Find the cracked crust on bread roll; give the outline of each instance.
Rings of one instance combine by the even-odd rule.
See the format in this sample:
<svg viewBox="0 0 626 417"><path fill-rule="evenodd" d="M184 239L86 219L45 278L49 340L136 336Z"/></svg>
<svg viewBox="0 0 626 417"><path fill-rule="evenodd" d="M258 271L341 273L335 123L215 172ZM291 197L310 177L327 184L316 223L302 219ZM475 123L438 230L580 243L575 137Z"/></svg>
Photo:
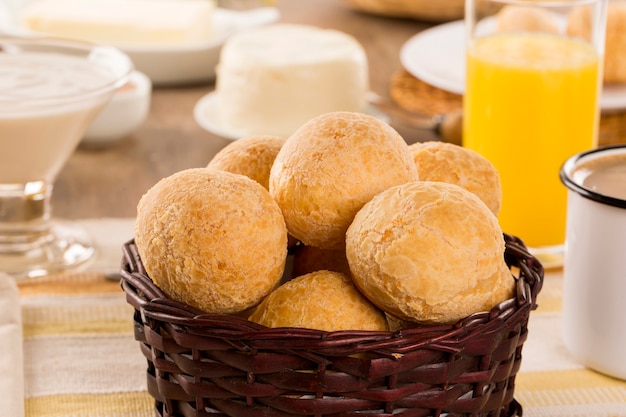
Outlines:
<svg viewBox="0 0 626 417"><path fill-rule="evenodd" d="M433 142L415 143L409 146L418 171L419 180L444 182L457 185L477 195L489 208L496 216L500 212L502 200L502 193L499 173L493 164L486 158L473 150L449 143L432 141Z"/></svg>
<svg viewBox="0 0 626 417"><path fill-rule="evenodd" d="M269 327L291 327L315 329L324 331L361 330L387 331L387 323L384 314L358 291L349 277L339 272L320 270L295 278L283 284L268 296L257 306L249 317L250 321Z"/></svg>
<svg viewBox="0 0 626 417"><path fill-rule="evenodd" d="M492 299L486 303L487 306L491 305L495 307L499 303L508 299L514 296L514 283L512 284L514 279L510 269L504 262L495 274L491 279L496 282L495 286L496 290L492 294ZM401 319L390 314L386 313L387 320L390 332L409 328L420 327L424 324L413 320ZM489 309L485 308L483 311L487 311Z"/></svg>
<svg viewBox="0 0 626 417"><path fill-rule="evenodd" d="M376 196L359 211L347 232L346 241L346 253L354 282L364 295L386 312L402 320L427 324L436 323L452 323L479 311L487 311L500 302L512 296L515 282L504 260L505 243L502 231L495 216L477 196L456 185L440 182L418 181L390 188Z"/></svg>
<svg viewBox="0 0 626 417"><path fill-rule="evenodd" d="M261 184L267 189L269 188L269 174L275 158L284 143L286 139L282 137L270 135L258 135L245 137L232 142L220 150L211 160L208 164L206 168L218 169L247 176Z"/></svg>
<svg viewBox="0 0 626 417"><path fill-rule="evenodd" d="M205 168L194 168L178 172L159 181L143 195L138 204L135 231L135 241L145 269L156 285L173 299L187 304L209 313L229 314L240 312L256 305L279 284L285 267L287 252L287 230L279 208L266 189L256 182L242 175Z"/></svg>
<svg viewBox="0 0 626 417"><path fill-rule="evenodd" d="M270 192L281 208L290 234L305 244L325 249L339 249L345 246L345 232L357 211L377 193L392 186L418 180L418 174L407 144L398 132L385 123L370 115L351 112L330 112L312 119L299 128L285 143L276 158L270 173Z"/></svg>

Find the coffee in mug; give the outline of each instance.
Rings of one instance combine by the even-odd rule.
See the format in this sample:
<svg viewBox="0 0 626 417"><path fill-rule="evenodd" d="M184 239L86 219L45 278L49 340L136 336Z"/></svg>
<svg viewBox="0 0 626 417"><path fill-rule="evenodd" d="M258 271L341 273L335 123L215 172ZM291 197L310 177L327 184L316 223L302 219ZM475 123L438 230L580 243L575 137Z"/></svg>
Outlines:
<svg viewBox="0 0 626 417"><path fill-rule="evenodd" d="M584 161L577 165L572 174L573 181L580 184L584 188L605 196L626 200L626 152L624 153L618 153L601 156Z"/></svg>

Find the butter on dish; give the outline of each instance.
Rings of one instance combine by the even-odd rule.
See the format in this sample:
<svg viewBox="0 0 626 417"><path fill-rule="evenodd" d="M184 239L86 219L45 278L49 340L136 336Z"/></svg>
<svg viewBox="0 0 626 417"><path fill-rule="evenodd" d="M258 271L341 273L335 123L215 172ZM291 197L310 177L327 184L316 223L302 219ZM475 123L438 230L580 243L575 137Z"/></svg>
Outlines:
<svg viewBox="0 0 626 417"><path fill-rule="evenodd" d="M121 45L174 45L199 43L211 40L214 34L213 21L213 14L216 7L215 3L209 0L187 0L183 1L169 0L40 0L30 3L24 8L21 16L22 24L26 29L36 32L88 41Z"/></svg>

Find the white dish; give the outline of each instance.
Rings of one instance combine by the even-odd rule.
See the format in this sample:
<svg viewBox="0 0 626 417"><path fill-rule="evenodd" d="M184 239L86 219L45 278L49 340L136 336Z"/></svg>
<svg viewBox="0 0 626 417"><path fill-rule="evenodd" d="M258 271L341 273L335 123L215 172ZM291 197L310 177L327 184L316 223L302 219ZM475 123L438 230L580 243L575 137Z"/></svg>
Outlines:
<svg viewBox="0 0 626 417"><path fill-rule="evenodd" d="M404 68L412 75L435 87L457 94L463 94L465 87L465 31L464 22L460 20L439 25L421 32L409 39L402 47L400 51L400 60ZM626 108L626 85L604 85L600 100L601 109L606 111L622 109Z"/></svg>
<svg viewBox="0 0 626 417"><path fill-rule="evenodd" d="M194 107L193 115L198 125L208 132L223 138L231 140L235 140L243 137L245 135L223 126L219 118L217 109L219 105L217 92L213 91L205 95L198 101Z"/></svg>
<svg viewBox="0 0 626 417"><path fill-rule="evenodd" d="M91 123L81 141L81 145L92 147L105 147L116 143L129 135L142 125L149 112L152 86L149 78L144 74L138 71L132 71L127 84L119 89Z"/></svg>
<svg viewBox="0 0 626 417"><path fill-rule="evenodd" d="M132 60L137 70L147 75L155 86L188 84L212 81L216 77L215 69L218 62L221 49L228 37L240 31L275 22L280 18L280 12L274 7L262 7L243 11L230 10L221 8L216 9L214 14L215 38L209 42L190 45L170 46L171 45L155 46L113 45L125 52ZM33 36L34 34L23 28L7 26L8 19L0 19L0 32L10 33L21 36ZM0 8L0 18L3 12Z"/></svg>
<svg viewBox="0 0 626 417"><path fill-rule="evenodd" d="M229 140L237 140L247 135L232 130L223 125L219 119L218 113L219 99L218 95L216 91L212 91L201 98L196 104L193 111L194 117L199 126L210 133ZM389 119L387 115L371 106L366 107L366 113L376 117L384 122L388 123Z"/></svg>
<svg viewBox="0 0 626 417"><path fill-rule="evenodd" d="M155 85L190 83L204 82L213 80L216 74L215 70L218 63L221 49L228 37L240 31L259 26L272 23L278 20L280 15L277 9L268 7L241 11L222 9L215 9L215 22L216 37L212 42L193 46L177 47L159 47L143 48L119 47L131 57L137 69L147 74Z"/></svg>
<svg viewBox="0 0 626 417"><path fill-rule="evenodd" d="M404 68L412 75L438 88L457 94L463 94L464 90L465 52L465 30L463 21L454 21L427 29L410 38L400 49L400 60Z"/></svg>

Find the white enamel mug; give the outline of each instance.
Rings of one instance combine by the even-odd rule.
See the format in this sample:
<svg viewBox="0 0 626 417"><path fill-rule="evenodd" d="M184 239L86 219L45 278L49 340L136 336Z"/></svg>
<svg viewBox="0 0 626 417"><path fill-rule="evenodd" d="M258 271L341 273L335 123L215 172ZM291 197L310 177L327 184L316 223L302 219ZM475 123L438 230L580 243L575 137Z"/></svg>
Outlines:
<svg viewBox="0 0 626 417"><path fill-rule="evenodd" d="M597 148L572 156L562 166L560 174L561 180L568 189L567 221L564 267L562 332L564 342L569 351L585 366L605 374L626 380L626 196L614 190L600 192L597 187L586 183L588 174L611 158L618 163L620 172L616 176L618 187L624 190L626 186L626 145Z"/></svg>

